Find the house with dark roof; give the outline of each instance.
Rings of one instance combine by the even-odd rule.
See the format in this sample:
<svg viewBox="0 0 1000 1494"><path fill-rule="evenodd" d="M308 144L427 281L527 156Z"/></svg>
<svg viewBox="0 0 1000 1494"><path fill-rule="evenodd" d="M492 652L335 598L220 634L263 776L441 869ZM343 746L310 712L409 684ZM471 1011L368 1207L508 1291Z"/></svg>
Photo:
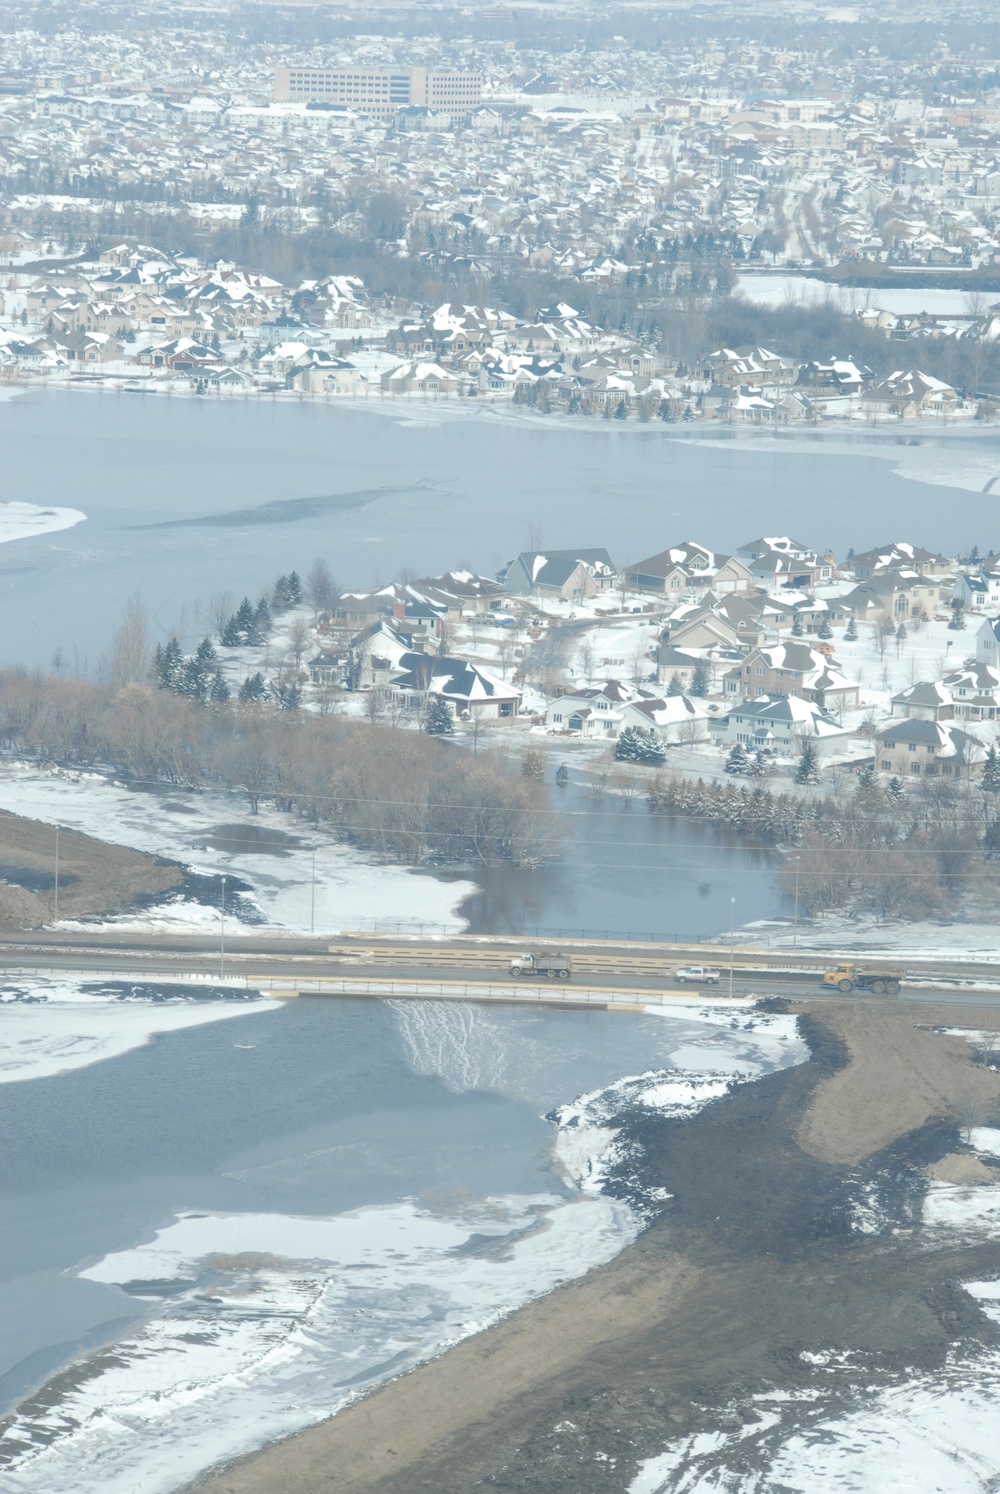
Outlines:
<svg viewBox="0 0 1000 1494"><path fill-rule="evenodd" d="M986 757L987 745L975 732L951 723L911 719L889 722L877 731L875 737L875 762L878 770L900 776L977 776Z"/></svg>
<svg viewBox="0 0 1000 1494"><path fill-rule="evenodd" d="M726 693L739 695L745 700L777 695L790 695L843 709L854 709L859 703L859 684L843 675L823 652L795 640L752 650L739 666L724 677Z"/></svg>
<svg viewBox="0 0 1000 1494"><path fill-rule="evenodd" d="M819 755L825 755L844 745L852 734L850 729L842 727L826 710L814 701L787 694L763 696L732 705L725 717L711 724L712 739L722 747L741 745L751 751L783 754L797 753L808 740Z"/></svg>
<svg viewBox="0 0 1000 1494"><path fill-rule="evenodd" d="M505 591L512 594L544 596L569 600L581 600L594 597L616 585L618 575L606 549L581 549L577 550L548 550L544 552L522 552L497 575Z"/></svg>
<svg viewBox="0 0 1000 1494"><path fill-rule="evenodd" d="M410 709L421 710L430 695L445 700L460 719L493 720L513 720L518 716L522 691L485 669L461 659L445 656L432 657L426 654L408 653L401 657L388 689Z"/></svg>
<svg viewBox="0 0 1000 1494"><path fill-rule="evenodd" d="M891 698L891 714L893 718L930 721L949 720L955 716L954 704L950 690L940 681L921 681L914 684Z"/></svg>

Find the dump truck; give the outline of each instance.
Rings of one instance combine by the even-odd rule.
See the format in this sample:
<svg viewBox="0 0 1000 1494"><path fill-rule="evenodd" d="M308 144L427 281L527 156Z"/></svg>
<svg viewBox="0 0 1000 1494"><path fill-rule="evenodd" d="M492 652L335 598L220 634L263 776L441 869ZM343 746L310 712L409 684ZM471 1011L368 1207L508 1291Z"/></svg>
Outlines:
<svg viewBox="0 0 1000 1494"><path fill-rule="evenodd" d="M550 951L539 951L533 953L527 952L513 957L510 963L510 974L516 977L533 977L544 976L551 979L571 977L572 963L569 955Z"/></svg>
<svg viewBox="0 0 1000 1494"><path fill-rule="evenodd" d="M862 964L848 962L839 964L822 975L820 984L826 987L835 987L845 994L855 990L867 990L878 995L897 995L906 972L902 967L887 965Z"/></svg>

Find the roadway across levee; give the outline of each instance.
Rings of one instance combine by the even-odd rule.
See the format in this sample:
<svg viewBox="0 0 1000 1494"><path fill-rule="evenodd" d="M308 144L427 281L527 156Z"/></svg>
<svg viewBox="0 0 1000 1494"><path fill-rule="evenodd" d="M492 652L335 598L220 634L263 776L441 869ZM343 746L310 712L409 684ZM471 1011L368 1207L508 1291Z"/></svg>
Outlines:
<svg viewBox="0 0 1000 1494"><path fill-rule="evenodd" d="M223 937L123 931L96 926L91 930L43 930L5 937L0 946L0 973L79 973L97 978L176 979L179 971L200 978L239 978L255 984L299 981L304 985L335 982L408 983L527 988L508 971L511 957L528 949L554 948L572 957L572 979L544 981L540 985L559 1003L586 990L651 994L678 990L677 967L692 964L718 968L720 993L819 995L819 975L843 958L867 958L854 952L838 956L806 949L774 951L746 945L612 944L597 940L525 941L517 937L466 935L439 937L345 933L334 938L226 928ZM905 964L909 985L947 990L1000 986L1000 962L956 956L904 960L871 957L871 963ZM707 988L688 984L686 993Z"/></svg>

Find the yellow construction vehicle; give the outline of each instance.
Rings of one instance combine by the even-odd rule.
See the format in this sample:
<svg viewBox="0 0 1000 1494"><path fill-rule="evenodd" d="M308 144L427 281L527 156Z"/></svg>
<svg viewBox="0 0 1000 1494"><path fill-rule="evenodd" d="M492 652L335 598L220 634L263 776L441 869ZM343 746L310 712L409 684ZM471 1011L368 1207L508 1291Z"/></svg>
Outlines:
<svg viewBox="0 0 1000 1494"><path fill-rule="evenodd" d="M869 965L846 962L826 971L821 978L821 985L825 987L836 987L842 993L847 994L855 990L868 990L877 995L897 995L906 973L901 967L885 965Z"/></svg>

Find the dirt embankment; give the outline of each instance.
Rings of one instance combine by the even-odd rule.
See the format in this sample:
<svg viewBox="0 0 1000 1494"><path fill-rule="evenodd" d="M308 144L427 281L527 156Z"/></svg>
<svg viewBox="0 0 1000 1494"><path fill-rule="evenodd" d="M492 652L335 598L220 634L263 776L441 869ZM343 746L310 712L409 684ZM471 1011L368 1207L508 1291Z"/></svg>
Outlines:
<svg viewBox="0 0 1000 1494"><path fill-rule="evenodd" d="M60 918L76 918L89 914L111 914L125 910L139 899L175 888L185 880L182 867L128 848L117 846L65 829L60 829L58 849L58 909ZM23 930L42 926L53 918L56 869L56 838L54 826L0 811L0 926L0 930Z"/></svg>
<svg viewBox="0 0 1000 1494"><path fill-rule="evenodd" d="M833 1348L860 1355L865 1387L941 1363L956 1339L997 1335L955 1278L1000 1274L1000 1243L928 1249L915 1230L928 1167L962 1151L954 1114L973 1093L980 1110L1000 1101L1000 1078L975 1065L969 1045L916 1030L918 1024L997 1026L1000 1012L847 1003L801 1008L814 1062L741 1088L689 1121L633 1121L630 1132L643 1149L642 1181L668 1186L673 1196L660 1219L617 1260L381 1389L333 1419L200 1481L201 1494L466 1494L479 1485L516 1494L594 1494L626 1490L640 1458L658 1454L672 1437L757 1418L750 1397L767 1384L832 1394L829 1379L800 1354ZM859 1199L881 1219L870 1237L855 1229ZM752 1458L752 1442L742 1442L741 1458ZM849 1372L836 1393L852 1392Z"/></svg>

